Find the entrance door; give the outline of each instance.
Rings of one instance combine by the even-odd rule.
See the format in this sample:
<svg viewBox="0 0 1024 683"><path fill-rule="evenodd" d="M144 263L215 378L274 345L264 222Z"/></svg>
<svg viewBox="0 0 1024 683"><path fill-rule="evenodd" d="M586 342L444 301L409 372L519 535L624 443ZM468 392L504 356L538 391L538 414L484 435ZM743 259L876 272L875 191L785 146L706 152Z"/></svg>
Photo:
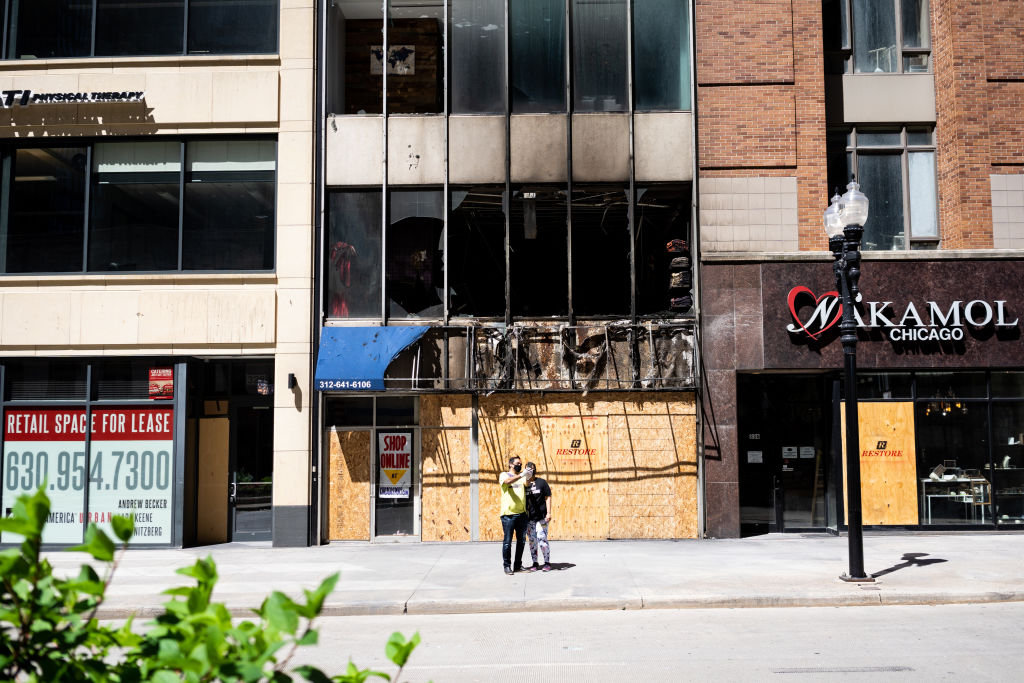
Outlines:
<svg viewBox="0 0 1024 683"><path fill-rule="evenodd" d="M239 404L235 401L231 409L231 466L229 472L229 505L231 534L234 541L255 540L270 540L272 536L273 419L273 409L267 400L258 403L250 402Z"/></svg>
<svg viewBox="0 0 1024 683"><path fill-rule="evenodd" d="M418 484L418 465L417 430L409 428L376 429L374 469L375 478L374 495L374 537L413 537L419 535Z"/></svg>
<svg viewBox="0 0 1024 683"><path fill-rule="evenodd" d="M824 530L828 524L828 467L831 439L831 419L827 375L744 375L737 375L738 436L740 481L741 531L743 535L785 531Z"/></svg>

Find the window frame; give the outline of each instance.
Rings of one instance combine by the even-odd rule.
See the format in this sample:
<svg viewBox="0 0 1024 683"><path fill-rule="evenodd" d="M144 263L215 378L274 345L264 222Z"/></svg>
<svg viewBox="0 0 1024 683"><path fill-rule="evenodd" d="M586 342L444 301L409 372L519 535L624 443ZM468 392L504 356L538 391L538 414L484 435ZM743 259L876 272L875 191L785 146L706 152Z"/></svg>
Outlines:
<svg viewBox="0 0 1024 683"><path fill-rule="evenodd" d="M77 270L9 272L6 266L6 253L1 260L5 265L0 272L0 284L5 278L34 277L42 275L75 276L127 276L173 274L235 274L275 273L277 266L279 175L280 150L277 135L229 135L216 137L196 136L147 136L104 137L81 139L49 138L26 138L8 141L0 146L0 248L6 248L14 173L13 160L18 150L24 149L67 146L72 144L86 148L87 154L83 186L84 199L81 268ZM185 191L192 174L188 169L187 150L191 142L212 142L260 141L274 143L274 171L259 171L273 175L266 180L272 182L274 215L270 268L241 270L237 269L187 269L183 267L184 250L183 237L185 214ZM158 141L178 143L180 149L178 177L178 251L174 269L150 270L93 270L89 268L89 241L92 228L92 211L91 202L96 173L93 160L95 146L99 144L122 144L149 143Z"/></svg>
<svg viewBox="0 0 1024 683"><path fill-rule="evenodd" d="M902 5L905 0L881 0L892 3L895 14L894 27L896 46L899 57L896 70L884 73L892 74L933 73L932 44L932 32L929 31L928 45L921 47L908 47L903 45L903 18ZM824 54L827 64L830 59L841 58L843 65L842 73L852 75L872 73L855 71L854 37L856 28L851 4L853 0L837 0L841 13L839 17L825 17L826 21L838 19L843 23L840 32L842 36L842 47L838 49L825 47ZM928 55L928 62L926 71L908 71L904 69L904 60L908 57L921 56ZM930 22L931 12L931 0L925 0Z"/></svg>
<svg viewBox="0 0 1024 683"><path fill-rule="evenodd" d="M941 222L937 202L935 207L936 225L936 236L913 236L912 231L909 155L915 152L929 152L936 155L935 132L934 127L927 127L932 143L927 145L909 142L908 138L910 133L920 133L925 126L903 125L899 127L900 144L860 144L858 135L868 133L891 133L895 132L892 126L854 126L842 129L848 135L844 153L850 158L849 170L854 176L859 178L859 157L863 155L878 155L900 153L901 187L903 210L903 225L902 234L904 245L901 249L879 250L880 251L903 251L917 249L937 249L942 237ZM938 172L933 177L936 199L938 199Z"/></svg>
<svg viewBox="0 0 1024 683"><path fill-rule="evenodd" d="M97 16L98 0L90 0L89 52L85 54L42 58L49 60L67 60L99 58L104 59L111 59L178 56L185 57L215 57L229 55L271 55L280 53L281 27L281 0L273 0L278 8L274 14L276 21L274 45L269 51L249 50L242 52L189 52L188 42L189 36L189 13L192 0L183 0L183 22L181 36L181 52L142 54L125 54L105 55L96 53ZM22 58L13 55L13 42L11 34L12 3L19 0L3 0L3 27L2 52L0 52L0 61L17 62L33 62L39 60Z"/></svg>

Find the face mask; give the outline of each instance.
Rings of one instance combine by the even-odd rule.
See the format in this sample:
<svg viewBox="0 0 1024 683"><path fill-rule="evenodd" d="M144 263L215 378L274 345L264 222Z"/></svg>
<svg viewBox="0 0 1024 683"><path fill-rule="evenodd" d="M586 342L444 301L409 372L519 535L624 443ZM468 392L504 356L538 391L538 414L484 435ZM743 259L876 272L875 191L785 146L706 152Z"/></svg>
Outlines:
<svg viewBox="0 0 1024 683"><path fill-rule="evenodd" d="M518 474L519 473L521 472L522 466L521 464L515 464L513 468L514 472Z"/></svg>

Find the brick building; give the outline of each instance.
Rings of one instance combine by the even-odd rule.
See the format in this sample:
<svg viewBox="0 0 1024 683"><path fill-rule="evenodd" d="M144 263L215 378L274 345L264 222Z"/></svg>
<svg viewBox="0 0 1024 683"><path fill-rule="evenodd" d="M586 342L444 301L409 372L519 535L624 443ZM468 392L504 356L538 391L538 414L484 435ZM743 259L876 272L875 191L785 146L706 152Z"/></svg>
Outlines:
<svg viewBox="0 0 1024 683"><path fill-rule="evenodd" d="M1018 133L1024 114L1024 6L1020 2L920 0L759 1L742 3L696 0L695 25L703 390L703 446L707 535L843 528L839 369L842 357L837 337L835 287L822 219L830 195L855 173L872 206L864 234L858 354L864 525L921 528L1005 528L1024 523L1024 352L1019 341L1024 288L1020 262L1024 237L1024 148Z"/></svg>

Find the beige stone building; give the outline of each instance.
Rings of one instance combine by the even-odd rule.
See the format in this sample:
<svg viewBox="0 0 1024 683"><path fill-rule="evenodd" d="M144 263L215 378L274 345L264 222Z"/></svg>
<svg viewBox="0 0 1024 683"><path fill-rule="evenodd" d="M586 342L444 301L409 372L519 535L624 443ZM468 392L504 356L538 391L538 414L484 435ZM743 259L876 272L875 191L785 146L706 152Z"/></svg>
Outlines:
<svg viewBox="0 0 1024 683"><path fill-rule="evenodd" d="M9 508L15 496L46 482L54 509L48 541L77 542L87 519L104 523L112 513L138 512L141 542L173 546L272 537L276 546L308 543L313 183L314 0L176 1L146 4L8 1L1 70L0 157L3 187L0 202L0 341L5 425L3 507Z"/></svg>

